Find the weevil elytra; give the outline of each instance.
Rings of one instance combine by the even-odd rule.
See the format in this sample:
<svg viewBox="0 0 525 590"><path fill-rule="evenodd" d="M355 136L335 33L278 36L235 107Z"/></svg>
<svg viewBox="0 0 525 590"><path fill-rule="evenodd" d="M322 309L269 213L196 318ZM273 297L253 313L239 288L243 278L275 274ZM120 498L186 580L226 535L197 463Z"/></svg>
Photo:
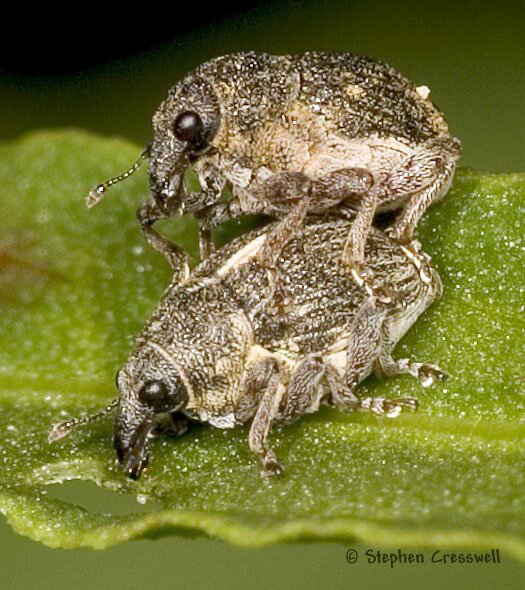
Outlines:
<svg viewBox="0 0 525 590"><path fill-rule="evenodd" d="M365 248L365 260L374 271L379 285L392 284L399 295L396 302L384 303L366 293L355 282L341 258L353 220L309 217L283 248L282 279L292 301L287 314L270 314L265 304L269 277L257 260L269 232L274 232L276 222L263 231L252 232L235 240L202 262L183 284L173 281L136 341L136 347L116 378L119 390L118 406L113 440L121 467L129 477L138 478L148 463L148 440L171 420L171 428L177 435L187 430L187 420L205 422L219 428L230 428L250 421L249 446L263 461L262 475L280 474L281 468L267 441L272 425L293 422L305 414L315 412L321 404L333 405L346 412L364 410L396 417L404 406L417 407L415 398L386 399L357 397L356 386L372 372L384 377L407 372L427 386L444 375L435 365L392 359L394 346L421 314L441 293L441 282L437 272L423 273L408 249L373 227ZM52 442L68 434L75 423L88 421L82 418L56 425L49 438Z"/></svg>
<svg viewBox="0 0 525 590"><path fill-rule="evenodd" d="M310 52L298 55L277 56L248 52L223 56L206 62L175 84L153 117L153 142L148 152L151 195L139 211L139 219L148 241L177 269L185 268L183 253L152 229L156 220L193 211L200 222L203 254L210 250L210 228L240 213L264 213L281 219L257 256L278 285L278 266L281 250L308 214L345 206L358 210L342 254L357 283L382 300L389 300L388 290L380 290L364 260L365 243L376 212L402 209L390 229L391 236L408 245L418 222L429 205L447 193L460 153L460 141L452 136L442 113L431 103L428 87L415 85L385 63L345 53ZM202 189L198 192L188 192L182 179L190 164L197 172ZM97 202L109 184L105 182L89 193L88 204ZM231 190L230 203L220 198L224 188Z"/></svg>

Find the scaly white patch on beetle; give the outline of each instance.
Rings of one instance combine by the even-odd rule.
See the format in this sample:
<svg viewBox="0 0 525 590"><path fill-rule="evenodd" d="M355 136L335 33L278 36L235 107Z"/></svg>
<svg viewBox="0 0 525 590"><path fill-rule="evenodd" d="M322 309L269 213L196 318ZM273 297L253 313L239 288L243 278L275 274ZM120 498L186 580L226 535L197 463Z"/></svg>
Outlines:
<svg viewBox="0 0 525 590"><path fill-rule="evenodd" d="M230 272L237 269L242 265L254 259L257 255L265 241L266 237L265 235L261 235L253 240L243 247L229 259L225 263L222 267L217 270L217 275L221 278Z"/></svg>
<svg viewBox="0 0 525 590"><path fill-rule="evenodd" d="M325 355L325 362L329 363L337 372L342 379L345 374L346 369L347 357L347 339L343 339L345 340L340 340L336 347L345 348L337 352L333 352Z"/></svg>
<svg viewBox="0 0 525 590"><path fill-rule="evenodd" d="M250 185L253 178L254 171L250 168L242 165L237 162L233 161L229 166L226 162L225 169L225 176L226 180L236 186L243 188L248 188Z"/></svg>
<svg viewBox="0 0 525 590"><path fill-rule="evenodd" d="M416 87L416 91L423 100L429 99L428 98L430 94L430 89L429 87L425 85L421 85L421 86Z"/></svg>

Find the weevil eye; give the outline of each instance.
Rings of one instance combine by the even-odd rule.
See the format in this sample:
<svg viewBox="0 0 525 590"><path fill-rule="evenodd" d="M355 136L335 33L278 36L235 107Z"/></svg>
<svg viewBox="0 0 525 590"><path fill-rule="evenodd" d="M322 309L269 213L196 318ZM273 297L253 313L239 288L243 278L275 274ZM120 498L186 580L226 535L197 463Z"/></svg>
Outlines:
<svg viewBox="0 0 525 590"><path fill-rule="evenodd" d="M187 400L187 395L186 390L182 382L177 383L177 385L173 390L164 380L151 380L144 383L138 393L138 398L141 403L153 409L158 412L178 410Z"/></svg>
<svg viewBox="0 0 525 590"><path fill-rule="evenodd" d="M173 130L175 137L181 141L193 143L201 138L202 133L204 126L201 118L195 111L185 111L178 115L173 126Z"/></svg>
<svg viewBox="0 0 525 590"><path fill-rule="evenodd" d="M155 408L165 405L169 397L169 389L165 382L161 380L152 380L146 382L139 391L138 396L140 402L150 407Z"/></svg>

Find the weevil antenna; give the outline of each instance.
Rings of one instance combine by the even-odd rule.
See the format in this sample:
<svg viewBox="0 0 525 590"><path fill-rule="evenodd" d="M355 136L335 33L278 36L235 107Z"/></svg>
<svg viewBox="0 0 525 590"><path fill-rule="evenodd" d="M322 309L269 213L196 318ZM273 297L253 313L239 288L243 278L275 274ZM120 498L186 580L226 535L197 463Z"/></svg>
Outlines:
<svg viewBox="0 0 525 590"><path fill-rule="evenodd" d="M69 435L73 428L97 421L104 417L114 409L115 409L118 404L118 398L110 403L106 408L96 413L74 418L54 425L48 437L48 442L51 444Z"/></svg>
<svg viewBox="0 0 525 590"><path fill-rule="evenodd" d="M101 200L105 193L111 186L124 180L130 176L139 168L143 161L149 157L151 147L149 144L140 155L137 160L129 170L98 185L94 188L90 190L86 198L86 204L88 208L91 208Z"/></svg>

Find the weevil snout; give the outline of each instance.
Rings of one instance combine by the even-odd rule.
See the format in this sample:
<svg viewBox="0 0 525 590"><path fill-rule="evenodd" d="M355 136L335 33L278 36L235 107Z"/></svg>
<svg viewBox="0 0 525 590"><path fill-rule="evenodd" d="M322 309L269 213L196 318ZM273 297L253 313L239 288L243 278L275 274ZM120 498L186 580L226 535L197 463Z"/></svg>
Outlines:
<svg viewBox="0 0 525 590"><path fill-rule="evenodd" d="M153 417L142 420L130 435L128 430L117 424L114 435L114 445L121 468L125 475L135 480L138 479L148 464L148 439L152 434L154 427Z"/></svg>
<svg viewBox="0 0 525 590"><path fill-rule="evenodd" d="M132 479L138 479L148 464L148 456L149 439L156 435L158 417L182 410L187 403L188 398L186 389L180 377L176 374L171 374L164 378L141 378L139 382L130 377L129 372L121 371L118 378L118 383L120 391L120 398L117 418L115 424L113 441L119 463L124 473Z"/></svg>
<svg viewBox="0 0 525 590"><path fill-rule="evenodd" d="M172 165L167 165L163 158L154 155L151 157L148 169L151 193L158 207L165 216L175 216L179 211L184 199L184 174L188 164L187 158L182 154L173 157L174 161Z"/></svg>
<svg viewBox="0 0 525 590"><path fill-rule="evenodd" d="M169 217L179 212L184 200L184 172L190 164L211 150L213 140L218 130L220 121L220 109L219 100L214 88L210 82L198 76L190 75L180 82L172 89L153 117L153 125L154 137L152 145L149 167L150 188L159 208Z"/></svg>

